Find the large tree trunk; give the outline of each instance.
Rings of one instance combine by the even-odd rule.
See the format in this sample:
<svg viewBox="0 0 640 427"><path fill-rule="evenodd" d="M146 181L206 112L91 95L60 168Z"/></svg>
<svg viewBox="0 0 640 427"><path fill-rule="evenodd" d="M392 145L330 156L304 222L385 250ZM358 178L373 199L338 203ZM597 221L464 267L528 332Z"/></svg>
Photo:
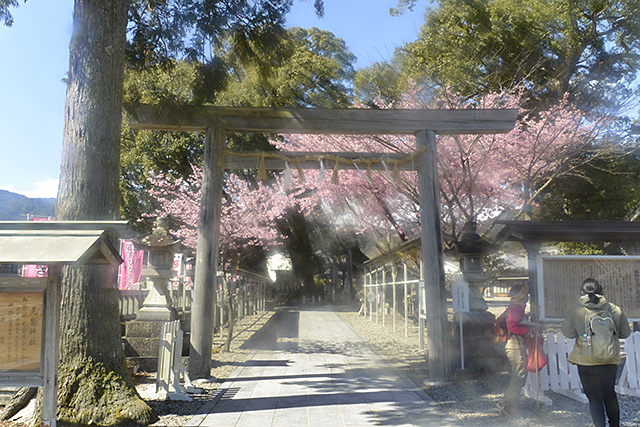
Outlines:
<svg viewBox="0 0 640 427"><path fill-rule="evenodd" d="M74 29L70 47L70 62L65 113L65 123L60 182L56 210L57 220L119 220L119 197L118 192L124 61L128 0L75 0ZM126 370L119 323L118 296L115 286L115 272L112 266L85 266L64 268L61 320L61 360L59 372L58 405L58 419L64 423L79 425L118 425L130 420L147 424L157 419L154 412L140 399Z"/></svg>

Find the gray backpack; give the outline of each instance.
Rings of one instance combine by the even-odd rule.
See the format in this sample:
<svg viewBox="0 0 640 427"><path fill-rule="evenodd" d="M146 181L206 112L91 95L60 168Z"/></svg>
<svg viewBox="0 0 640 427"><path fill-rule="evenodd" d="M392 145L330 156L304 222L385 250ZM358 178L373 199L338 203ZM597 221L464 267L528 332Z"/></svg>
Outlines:
<svg viewBox="0 0 640 427"><path fill-rule="evenodd" d="M599 310L592 310L586 309L585 318L585 337L583 337L583 354L596 362L603 363L613 362L619 357L620 351L620 344L617 335L617 327L612 315L611 307L608 303Z"/></svg>

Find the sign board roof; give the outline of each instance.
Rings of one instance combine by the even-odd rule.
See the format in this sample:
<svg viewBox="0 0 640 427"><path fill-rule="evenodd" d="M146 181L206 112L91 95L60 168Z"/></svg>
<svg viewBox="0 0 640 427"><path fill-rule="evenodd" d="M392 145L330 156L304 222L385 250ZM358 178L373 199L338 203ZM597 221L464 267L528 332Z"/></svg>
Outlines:
<svg viewBox="0 0 640 427"><path fill-rule="evenodd" d="M538 242L566 241L571 242L586 242L595 241L616 242L630 240L640 240L640 222L618 221L499 221L504 227L499 234L498 240L514 240Z"/></svg>
<svg viewBox="0 0 640 427"><path fill-rule="evenodd" d="M71 222L0 222L0 263L35 264L106 264L119 265L122 260L116 249L112 245L105 229L113 230L126 228L126 222L96 222L91 225L90 221L75 224Z"/></svg>

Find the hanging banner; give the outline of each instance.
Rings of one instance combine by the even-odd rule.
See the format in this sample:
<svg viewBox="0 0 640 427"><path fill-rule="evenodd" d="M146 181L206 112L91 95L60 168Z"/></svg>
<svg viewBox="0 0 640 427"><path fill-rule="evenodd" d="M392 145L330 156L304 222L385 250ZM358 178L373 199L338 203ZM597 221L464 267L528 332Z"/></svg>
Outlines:
<svg viewBox="0 0 640 427"><path fill-rule="evenodd" d="M173 276L172 280L177 281L178 281L182 278L183 272L183 267L182 269L183 261L183 254L181 253L176 253L174 254L172 271L173 271Z"/></svg>
<svg viewBox="0 0 640 427"><path fill-rule="evenodd" d="M139 283L141 279L142 267L144 255L144 251L140 250L136 251L133 242L128 240L122 240L121 247L121 256L124 261L120 266L119 275L119 290L132 290L135 283Z"/></svg>

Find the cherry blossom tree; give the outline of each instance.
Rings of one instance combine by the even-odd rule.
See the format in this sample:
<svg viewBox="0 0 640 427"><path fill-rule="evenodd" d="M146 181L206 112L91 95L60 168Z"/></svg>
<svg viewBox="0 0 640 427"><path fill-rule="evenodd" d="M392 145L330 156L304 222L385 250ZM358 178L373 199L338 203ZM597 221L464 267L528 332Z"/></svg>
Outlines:
<svg viewBox="0 0 640 427"><path fill-rule="evenodd" d="M468 221L480 222L485 231L500 214L509 211L514 218L531 213L531 208L540 194L553 182L564 176L581 173L583 164L605 156L620 155L607 141L608 117L590 117L570 103L567 97L543 111L526 111L521 109L520 118L512 132L498 135L452 135L438 137L439 170L444 230L450 241L456 240L464 223ZM340 171L341 186L318 186L314 194L332 207L332 211L347 206L353 213L353 227L362 231L395 230L401 238L406 235L403 230L414 230L419 220L419 197L415 173L393 171L390 165L386 171L370 173ZM311 151L324 146L327 151L397 152L411 156L415 149L415 140L411 137L386 136L368 137L351 137L287 135L283 143L273 142L281 150L296 151ZM417 90L410 90L394 105L378 104L382 108L518 108L526 104L519 90L488 95L478 99L463 99L445 91L437 101L425 102ZM309 209L316 205L318 200L309 199Z"/></svg>
<svg viewBox="0 0 640 427"><path fill-rule="evenodd" d="M271 173L266 180L229 172L225 177L221 247L228 260L247 246L267 247L282 238L277 229L277 222L293 206L304 215L329 221L337 232L350 230L374 240L381 251L416 234L419 226L419 198L416 172L403 170L385 154L405 154L405 162L412 162L416 152L414 136L349 136L292 134L270 141L286 159L286 152L381 152L378 159L350 161L338 154L318 158L318 169L300 171L293 158L289 159L283 172ZM600 141L607 124L605 119L590 119L565 99L544 111L523 111L512 133L496 135L453 135L438 137L439 169L444 230L450 243L457 240L463 224L468 221L478 222L486 230L501 213L509 210L516 217L528 212L539 194L556 179L580 171L579 165L611 153ZM159 174L152 177L159 190L152 194L160 203L159 212L168 212L180 226L177 233L188 246L195 247L200 195L201 171L195 167L191 180L172 180ZM425 104L418 91L409 92L394 105L379 105L384 108L516 108L524 103L519 93L492 94L476 100L464 100L446 92L437 101ZM370 168L374 162L381 168L375 171Z"/></svg>
<svg viewBox="0 0 640 427"><path fill-rule="evenodd" d="M285 212L289 201L289 196L281 191L275 191L267 184L259 181L243 179L240 175L228 173L225 177L223 194L220 244L223 254L222 260L226 263L237 263L240 250L248 246L267 247L281 238L276 226L277 219ZM158 203L156 210L146 216L169 216L172 222L174 233L186 247L196 249L201 194L202 172L200 168L192 166L193 172L188 179L171 177L160 173L151 173L150 180L152 187L150 194Z"/></svg>

